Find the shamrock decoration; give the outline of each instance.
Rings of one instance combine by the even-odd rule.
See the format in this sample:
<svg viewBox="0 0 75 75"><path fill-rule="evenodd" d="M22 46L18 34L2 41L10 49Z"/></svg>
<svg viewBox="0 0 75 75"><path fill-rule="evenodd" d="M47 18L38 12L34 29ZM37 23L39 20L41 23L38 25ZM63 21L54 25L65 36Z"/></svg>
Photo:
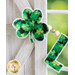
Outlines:
<svg viewBox="0 0 75 75"><path fill-rule="evenodd" d="M23 38L24 38L29 35L27 34L30 33L30 39L33 44L33 37L32 37L33 35L35 39L39 41L42 41L44 38L44 33L45 35L48 31L49 30L47 25L44 23L40 22L42 18L42 14L40 10L36 10L32 12L32 10L31 10L27 8L27 10L26 8L23 12L23 19L18 19L13 22L13 26L17 29L17 36Z"/></svg>

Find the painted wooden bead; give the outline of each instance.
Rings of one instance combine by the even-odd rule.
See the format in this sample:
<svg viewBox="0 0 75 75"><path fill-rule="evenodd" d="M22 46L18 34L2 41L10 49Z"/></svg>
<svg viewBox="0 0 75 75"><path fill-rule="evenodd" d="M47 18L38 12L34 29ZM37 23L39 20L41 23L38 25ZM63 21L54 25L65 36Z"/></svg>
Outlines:
<svg viewBox="0 0 75 75"><path fill-rule="evenodd" d="M55 35L58 36L59 36L60 32L59 34L59 31L55 31Z"/></svg>
<svg viewBox="0 0 75 75"><path fill-rule="evenodd" d="M13 60L9 61L9 62L7 66L8 71L12 73L18 73L19 72L21 68L21 64L16 60Z"/></svg>

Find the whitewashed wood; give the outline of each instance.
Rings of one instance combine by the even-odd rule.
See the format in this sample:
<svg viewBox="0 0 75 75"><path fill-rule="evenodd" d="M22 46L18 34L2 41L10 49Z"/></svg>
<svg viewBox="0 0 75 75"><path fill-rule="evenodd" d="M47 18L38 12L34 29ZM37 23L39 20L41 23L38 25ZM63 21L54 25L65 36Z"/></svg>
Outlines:
<svg viewBox="0 0 75 75"><path fill-rule="evenodd" d="M34 46L29 39L28 37L24 42L20 48L18 53L15 58L17 60L21 63L21 66L24 65L24 64L28 58L30 56L33 49L33 45Z"/></svg>
<svg viewBox="0 0 75 75"><path fill-rule="evenodd" d="M30 4L29 4L28 0L14 0L15 5L16 4L22 14L22 12L23 10L28 7L31 8Z"/></svg>
<svg viewBox="0 0 75 75"><path fill-rule="evenodd" d="M13 0L13 22L15 18L21 17L21 14L17 6L14 2ZM22 75L20 74L24 75L24 66L19 73L16 75ZM11 55L14 55L16 50L11 52L14 53ZM20 46L19 48L18 46L18 52L19 50ZM17 37L16 35L15 37ZM16 31L15 32L16 34ZM18 42L17 41L17 43L18 43ZM14 47L14 46L13 45L13 47Z"/></svg>
<svg viewBox="0 0 75 75"><path fill-rule="evenodd" d="M16 55L17 52L18 52L18 48L20 45L21 44L22 40L20 40L15 36L15 34L13 33L14 31L13 27L12 27L12 24L11 24L16 17L20 17L21 15L16 5L13 3L13 0L7 0L7 26L6 27L7 27L7 64L9 61L14 58L14 56ZM22 71L20 72L20 74L24 75L24 69L22 69ZM8 75L11 75L11 73L9 73ZM17 75L19 75L18 73ZM18 42L18 45L17 42ZM8 55L8 54L10 54ZM16 9L17 9L17 10ZM10 24L10 25L9 25ZM13 31L13 32L12 31ZM9 39L10 39L10 40ZM18 41L19 41L19 42Z"/></svg>
<svg viewBox="0 0 75 75"><path fill-rule="evenodd" d="M6 28L7 26L6 32L7 30L7 37L6 35L7 39L7 63L6 64L12 59L14 58L19 49L18 48L21 44L23 41L24 40L19 39L16 37L16 33L14 32L14 28L12 26L12 24L11 24L16 17L20 17L21 15L17 7L13 2L13 0L7 0L7 23ZM20 75L20 74L24 75L24 69L22 69L22 71L18 74L15 75ZM8 75L11 75L11 73L8 73ZM18 41L18 45L17 43ZM17 9L17 10L16 11L16 9ZM10 25L9 26L9 24L10 24Z"/></svg>
<svg viewBox="0 0 75 75"><path fill-rule="evenodd" d="M25 75L35 75L35 60L34 62L35 59L34 52L35 54L34 49L32 53L30 56L27 61L25 65ZM34 0L28 0L29 3L32 9L34 9Z"/></svg>
<svg viewBox="0 0 75 75"><path fill-rule="evenodd" d="M5 52L7 53L6 56L7 54L6 61L7 59L6 64L7 66L7 64L9 61L9 60L13 59L15 55L18 50L19 49L17 49L20 44L21 44L22 40L17 39L17 36L16 38L14 33L11 32L15 29L12 28L12 25L7 25L10 23L12 23L13 19L13 0L7 0L7 8L6 6L7 10L7 14L6 12L7 17L6 15L7 19L6 32L7 36L6 34L6 42L7 40L6 45L7 45L6 48L7 51ZM17 41L19 41L18 43L17 45ZM10 73L10 75L11 75L11 74Z"/></svg>
<svg viewBox="0 0 75 75"><path fill-rule="evenodd" d="M23 42L23 40L17 38L16 36L17 35L13 33L12 30L12 28L11 30L9 26L10 31L7 33L7 44L6 42L7 48L7 63L14 58L19 49L19 45L20 47ZM11 75L10 72L9 75ZM17 43L18 41L18 45ZM11 33L10 34L10 32L11 32ZM12 34L12 35L11 36L11 34ZM22 71L23 71L23 70L22 69ZM23 75L23 72L22 73Z"/></svg>
<svg viewBox="0 0 75 75"><path fill-rule="evenodd" d="M34 62L35 56L34 55L35 51L34 49L31 55L27 61L27 63L25 65L25 75L35 75L35 60Z"/></svg>
<svg viewBox="0 0 75 75"><path fill-rule="evenodd" d="M68 14L68 10L47 10L47 13L50 14Z"/></svg>
<svg viewBox="0 0 75 75"><path fill-rule="evenodd" d="M13 20L12 16L13 17L12 13L13 14L12 10L13 8L13 0L7 0L6 3L6 9L7 9L9 10L6 10L6 23L11 24ZM9 7L10 7L11 8L9 8Z"/></svg>
<svg viewBox="0 0 75 75"><path fill-rule="evenodd" d="M34 8L34 0L28 0L29 3L32 8L33 10Z"/></svg>
<svg viewBox="0 0 75 75"><path fill-rule="evenodd" d="M44 65L44 61L43 61L46 56L47 52L47 36L45 34L45 39L41 42L35 41L35 75L47 75L47 68L45 64ZM37 9L41 9L42 13L43 13L43 17L42 22L47 23L47 0L34 0L34 8Z"/></svg>
<svg viewBox="0 0 75 75"><path fill-rule="evenodd" d="M32 67L32 63L33 65L34 66L33 62L31 62L35 60L33 58L34 53L32 53L33 55L31 55L28 60L25 67L25 75L33 75L34 71L34 67L32 69L31 65ZM14 1L20 10L21 11L27 7L31 8L28 2L27 1L27 0L24 1L26 1L27 2L23 3L24 0L22 0L21 1L21 3L20 0L18 0L18 2ZM30 1L31 5L32 3L33 5L32 0ZM19 2L20 4L18 5ZM19 6L21 5L22 7ZM30 72L29 73L29 71L30 71Z"/></svg>
<svg viewBox="0 0 75 75"><path fill-rule="evenodd" d="M24 65L31 54L32 50L33 50L33 46L34 46L29 40L28 42L29 38L27 38L24 42L19 50L18 54L16 55L15 59L21 63L21 68L25 67L24 66ZM16 75L19 75L23 73L24 72L21 72L23 71L19 72L20 73ZM31 65L30 62L29 65ZM28 65L28 64L27 63L27 65ZM23 70L24 69L22 69L22 70ZM7 75L8 75L8 74L7 73Z"/></svg>
<svg viewBox="0 0 75 75"><path fill-rule="evenodd" d="M21 14L20 13L22 11L22 9L24 9L28 7L30 8L28 4L28 2L26 2L24 3L23 0L21 1L20 0L17 0L17 2L15 1L16 3L14 4L13 2L13 11L12 12L13 12L13 21L15 18L17 18L17 17L21 17ZM22 68L22 70L17 75L21 75L21 74L24 75L24 73L28 73L28 71L26 71L24 72L24 68ZM12 51L10 51L12 53L10 54L12 60L12 58L15 58L12 56L11 55L15 55L14 49L13 52ZM11 32L7 25L7 27L8 29L7 29L10 33L6 33L11 36L10 34L11 33L12 34L14 33L12 31ZM29 60L32 61L30 60L32 58L32 55L28 61L26 65L27 66L27 64L30 66L31 66L31 63L28 64ZM25 67L26 70L31 70L32 68L29 68L29 69ZM15 7L19 6L20 12L19 11L18 8ZM20 5L18 5L18 1ZM20 5L22 5L22 7L20 7ZM7 53L10 53L7 51ZM11 73L8 73L10 75ZM11 26L10 28L13 27ZM15 4L17 4L17 6ZM14 45L12 44L12 46ZM15 48L15 47L12 47ZM18 48L19 49L20 47ZM9 61L10 59L8 60ZM24 61L22 62L23 63ZM25 4L27 4L25 5ZM24 6L26 6L24 7ZM25 75L27 75L25 74ZM25 0L26 1L26 0ZM28 6L27 5L28 5ZM16 13L16 14L15 14ZM10 37L9 37L10 38ZM29 40L29 39L28 39ZM13 41L14 42L14 41ZM9 46L9 45L8 45ZM11 47L11 46L10 46ZM16 51L16 50L15 50ZM16 52L17 53L17 52ZM8 57L7 57L8 58ZM33 74L32 75L33 75Z"/></svg>

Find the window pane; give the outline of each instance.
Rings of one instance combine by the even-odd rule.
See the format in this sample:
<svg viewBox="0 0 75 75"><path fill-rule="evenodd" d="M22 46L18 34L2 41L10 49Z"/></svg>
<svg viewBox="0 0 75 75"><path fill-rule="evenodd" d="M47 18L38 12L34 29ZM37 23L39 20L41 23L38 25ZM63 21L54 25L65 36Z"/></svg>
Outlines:
<svg viewBox="0 0 75 75"><path fill-rule="evenodd" d="M48 14L47 20L47 24L50 25L54 28L56 29L54 30L57 30L61 33L63 33L67 35L68 37L68 15L66 14ZM51 32L49 32L47 36L47 51L49 52L52 47L57 40L59 36L58 37L56 36ZM64 49L59 58L58 57L58 61L65 65L66 66L68 66L68 44ZM49 69L48 71L48 75L68 75L68 72L63 72L63 71L59 73L59 74L54 71ZM65 60L65 61L64 62L64 60Z"/></svg>
<svg viewBox="0 0 75 75"><path fill-rule="evenodd" d="M68 8L68 0L47 0L47 8L49 9L62 10L67 10Z"/></svg>
<svg viewBox="0 0 75 75"><path fill-rule="evenodd" d="M48 25L50 25L61 33L61 32L67 35L68 35L68 15L66 14L48 14L47 21ZM48 40L48 51L49 51L55 42L55 41L59 38L52 33L50 31L47 38Z"/></svg>

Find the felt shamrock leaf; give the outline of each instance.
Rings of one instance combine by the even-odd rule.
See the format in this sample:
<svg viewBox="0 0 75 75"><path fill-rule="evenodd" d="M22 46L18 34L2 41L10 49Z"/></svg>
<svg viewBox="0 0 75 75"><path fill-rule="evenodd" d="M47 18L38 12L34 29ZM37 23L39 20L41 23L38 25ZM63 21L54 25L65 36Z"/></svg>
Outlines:
<svg viewBox="0 0 75 75"><path fill-rule="evenodd" d="M16 28L17 32L17 36L23 38L27 37L30 32L30 39L33 44L33 37L32 37L33 35L36 40L41 41L44 39L44 33L45 35L48 31L49 30L47 25L44 23L40 22L42 18L42 14L40 10L36 10L32 12L32 10L31 10L27 8L27 10L26 8L23 12L23 19L17 19L13 22L13 26Z"/></svg>

